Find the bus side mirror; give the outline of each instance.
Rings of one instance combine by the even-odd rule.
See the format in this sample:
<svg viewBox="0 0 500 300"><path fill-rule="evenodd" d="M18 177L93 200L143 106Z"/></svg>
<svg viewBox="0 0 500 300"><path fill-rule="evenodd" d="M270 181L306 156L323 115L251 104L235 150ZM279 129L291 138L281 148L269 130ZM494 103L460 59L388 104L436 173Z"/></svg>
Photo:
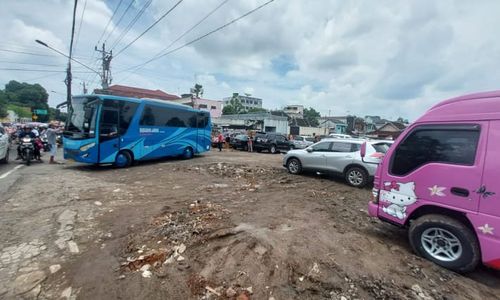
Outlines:
<svg viewBox="0 0 500 300"><path fill-rule="evenodd" d="M366 152L367 144L365 141L361 146L360 151L360 155L362 159L364 159L366 155Z"/></svg>

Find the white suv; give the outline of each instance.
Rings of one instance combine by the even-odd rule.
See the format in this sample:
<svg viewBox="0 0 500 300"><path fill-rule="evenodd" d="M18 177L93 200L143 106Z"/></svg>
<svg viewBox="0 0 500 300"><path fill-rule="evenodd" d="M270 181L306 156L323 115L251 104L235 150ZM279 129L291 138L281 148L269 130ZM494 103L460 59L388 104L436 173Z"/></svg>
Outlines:
<svg viewBox="0 0 500 300"><path fill-rule="evenodd" d="M7 163L9 158L9 136L2 124L0 122L0 163Z"/></svg>

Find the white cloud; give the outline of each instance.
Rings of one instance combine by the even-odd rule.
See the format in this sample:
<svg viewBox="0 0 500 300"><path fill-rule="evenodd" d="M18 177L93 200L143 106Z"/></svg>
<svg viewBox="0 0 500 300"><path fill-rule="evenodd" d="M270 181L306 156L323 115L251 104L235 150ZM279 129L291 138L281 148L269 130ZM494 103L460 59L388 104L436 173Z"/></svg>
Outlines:
<svg viewBox="0 0 500 300"><path fill-rule="evenodd" d="M497 89L500 76L500 44L498 37L500 2L492 0L478 3L456 0L433 1L429 0L396 1L328 0L323 1L277 0L263 9L211 36L147 65L135 74L119 72L149 59L183 33L223 0L207 0L203 1L185 1L153 29L112 61L115 83L126 84L164 90L171 93L186 93L197 81L204 85L205 97L219 99L235 92L248 92L264 99L264 107L278 108L291 103L301 103L315 108L325 114L379 114L388 118L401 116L414 119L437 101L453 96L475 91ZM72 1L54 0L40 1L26 0L4 2L0 15L0 33L7 49L52 54L33 42L37 37L64 51L68 50L71 19ZM76 51L77 57L97 68L93 49L116 5L116 1L87 0L87 7ZM237 1L230 0L214 14L170 49L181 45L239 16L266 1L262 0ZM155 1L140 20L114 50L115 54L138 35L177 1ZM64 92L64 74L55 74L0 71L0 85L11 79L25 80L48 75L52 76L36 80L50 90ZM64 70L65 59L57 57L46 57L0 52L0 60L61 65L58 69ZM112 44L146 1L137 1L133 7L106 43ZM94 75L75 72L76 79L72 89L78 92L81 79L90 80ZM50 104L60 101L61 95L51 94ZM126 5L125 1L117 15L121 15ZM10 64L0 63L3 68L15 66ZM76 72L86 70L75 65ZM114 28L116 17L107 32ZM280 64L275 64L276 58L280 58Z"/></svg>

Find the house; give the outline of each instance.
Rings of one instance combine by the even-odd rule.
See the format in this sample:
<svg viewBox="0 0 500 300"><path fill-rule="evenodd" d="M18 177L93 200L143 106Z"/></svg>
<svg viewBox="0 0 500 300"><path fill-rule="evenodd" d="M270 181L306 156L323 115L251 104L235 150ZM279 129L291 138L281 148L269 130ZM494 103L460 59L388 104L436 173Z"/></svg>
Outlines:
<svg viewBox="0 0 500 300"><path fill-rule="evenodd" d="M120 96L124 97L143 98L150 98L169 101L174 100L180 99L180 97L176 95L170 94L160 90L153 90L140 88L121 85L111 85L108 89L104 90L96 89L93 93L102 94L106 94Z"/></svg>
<svg viewBox="0 0 500 300"><path fill-rule="evenodd" d="M212 118L219 118L222 114L223 102L218 100L213 100L193 97L189 94L185 94L183 98L172 100L170 101L174 102L192 106L193 108L209 112Z"/></svg>
<svg viewBox="0 0 500 300"><path fill-rule="evenodd" d="M323 128L327 128L327 131L326 129L327 134L335 133L340 134L346 134L348 125L347 122L348 117L347 116L345 117L341 116L339 117L323 117L319 119L319 127Z"/></svg>
<svg viewBox="0 0 500 300"><path fill-rule="evenodd" d="M273 115L270 113L251 113L249 114L223 115L219 118L212 119L213 126L223 129L243 129L245 130L250 129L260 131L269 132L273 132L285 134L288 132L288 117L278 116Z"/></svg>
<svg viewBox="0 0 500 300"><path fill-rule="evenodd" d="M248 110L254 108L262 108L262 99L254 97L252 97L248 95L239 95L238 93L234 93L232 97L229 97L223 98L223 104L226 105L235 97L239 100L242 105L243 105L244 109Z"/></svg>
<svg viewBox="0 0 500 300"><path fill-rule="evenodd" d="M285 106L283 110L286 114L293 118L301 118L303 117L304 107L303 105L287 105L289 106Z"/></svg>
<svg viewBox="0 0 500 300"><path fill-rule="evenodd" d="M373 137L387 139L395 139L406 129L406 125L402 123L398 122L387 122L387 123L374 131L370 132L367 133L368 136Z"/></svg>

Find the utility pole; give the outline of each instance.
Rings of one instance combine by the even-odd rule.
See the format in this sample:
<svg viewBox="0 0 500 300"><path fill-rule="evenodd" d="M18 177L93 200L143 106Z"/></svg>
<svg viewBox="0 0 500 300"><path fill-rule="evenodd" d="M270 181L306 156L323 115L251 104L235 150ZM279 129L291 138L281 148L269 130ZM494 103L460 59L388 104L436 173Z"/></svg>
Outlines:
<svg viewBox="0 0 500 300"><path fill-rule="evenodd" d="M74 0L74 4L72 26L69 53L67 71L65 82L67 87L67 102L68 108L71 108L71 104L72 90L71 92L72 78L71 65L73 46L74 37L75 29L75 24L77 5L77 0Z"/></svg>
<svg viewBox="0 0 500 300"><path fill-rule="evenodd" d="M103 50L99 50L96 45L95 47L95 51L100 52L102 56L102 70L101 79L102 89L105 90L109 88L109 84L110 84L112 80L110 67L111 61L113 57L112 54L112 50L108 52L107 52L105 48L105 44L103 42L102 49Z"/></svg>

